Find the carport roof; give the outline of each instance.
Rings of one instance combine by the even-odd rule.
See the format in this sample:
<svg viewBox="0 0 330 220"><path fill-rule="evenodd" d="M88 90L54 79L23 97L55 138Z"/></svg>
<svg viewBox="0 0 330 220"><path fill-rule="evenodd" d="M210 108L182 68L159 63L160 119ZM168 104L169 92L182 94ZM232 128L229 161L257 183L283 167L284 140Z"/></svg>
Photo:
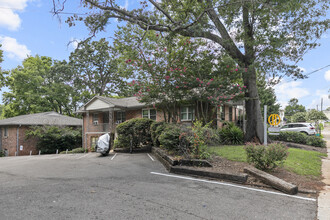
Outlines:
<svg viewBox="0 0 330 220"><path fill-rule="evenodd" d="M18 116L1 120L0 121L0 126L5 125L48 125L69 126L82 126L82 119L80 119L63 115L60 114L56 112L52 111L53 112L46 112L33 114L25 115Z"/></svg>

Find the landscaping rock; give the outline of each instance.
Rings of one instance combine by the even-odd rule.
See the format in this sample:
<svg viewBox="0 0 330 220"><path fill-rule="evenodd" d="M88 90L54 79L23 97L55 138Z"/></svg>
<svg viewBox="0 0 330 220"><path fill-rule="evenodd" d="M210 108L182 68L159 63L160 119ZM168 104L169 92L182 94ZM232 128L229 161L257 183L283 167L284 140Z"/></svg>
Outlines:
<svg viewBox="0 0 330 220"><path fill-rule="evenodd" d="M298 190L298 187L294 185L276 177L263 171L259 170L255 168L250 167L246 167L245 169L244 167L244 172L250 174L255 177L260 179L263 182L273 187L274 188L291 195L296 194L297 194Z"/></svg>

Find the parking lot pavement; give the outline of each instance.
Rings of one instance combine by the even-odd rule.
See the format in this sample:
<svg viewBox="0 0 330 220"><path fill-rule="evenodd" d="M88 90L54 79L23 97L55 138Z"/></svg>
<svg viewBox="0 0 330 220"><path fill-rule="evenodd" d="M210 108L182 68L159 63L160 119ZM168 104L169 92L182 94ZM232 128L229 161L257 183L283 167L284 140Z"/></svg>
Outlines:
<svg viewBox="0 0 330 220"><path fill-rule="evenodd" d="M0 206L2 210L1 219L315 219L316 213L316 201L247 189L224 184L220 185L215 181L206 181L174 175L169 175L163 166L150 154L111 154L107 157L103 157L96 153L83 154L32 156L9 158L0 158Z"/></svg>

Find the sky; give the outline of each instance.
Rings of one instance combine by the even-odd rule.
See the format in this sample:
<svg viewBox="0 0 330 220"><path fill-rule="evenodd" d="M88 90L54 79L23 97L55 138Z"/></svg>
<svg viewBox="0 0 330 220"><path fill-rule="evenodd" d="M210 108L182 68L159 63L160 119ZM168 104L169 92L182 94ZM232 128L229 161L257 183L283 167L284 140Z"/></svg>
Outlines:
<svg viewBox="0 0 330 220"><path fill-rule="evenodd" d="M0 0L0 43L4 52L4 61L1 65L3 70L9 70L21 65L22 61L29 55L33 56L37 55L50 57L59 60L67 59L76 46L76 40L84 39L89 36L89 32L81 22L76 24L74 27L70 27L65 22L67 15L63 15L59 18L51 13L52 7L52 0ZM329 66L321 70L311 74L308 79L294 81L289 78L285 78L279 84L274 87L278 102L284 108L291 98L297 98L300 104L304 105L307 109L318 108L320 111L321 99L323 97L323 110L330 106L330 100L328 96L330 93L330 32L323 35L319 42L321 46L309 51L298 64L307 74L324 67ZM85 13L84 8L80 6L80 0L69 0L65 7L65 12ZM98 38L112 36L118 24L116 20L113 20L106 33L99 34ZM123 0L118 3L123 7L130 9L134 7L137 1L129 0ZM7 90L5 87L0 93L0 103L2 103L2 92Z"/></svg>

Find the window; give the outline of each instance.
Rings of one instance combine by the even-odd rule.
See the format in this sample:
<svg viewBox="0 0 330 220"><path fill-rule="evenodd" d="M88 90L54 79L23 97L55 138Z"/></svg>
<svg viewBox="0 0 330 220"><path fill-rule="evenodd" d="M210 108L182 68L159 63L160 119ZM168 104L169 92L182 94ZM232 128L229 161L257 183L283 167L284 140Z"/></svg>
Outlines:
<svg viewBox="0 0 330 220"><path fill-rule="evenodd" d="M144 118L148 118L154 120L156 120L156 110L154 109L143 109L142 112L142 117Z"/></svg>
<svg viewBox="0 0 330 220"><path fill-rule="evenodd" d="M7 137L8 137L8 127L4 127L4 136Z"/></svg>
<svg viewBox="0 0 330 220"><path fill-rule="evenodd" d="M233 113L232 107L229 107L229 121L232 121Z"/></svg>
<svg viewBox="0 0 330 220"><path fill-rule="evenodd" d="M116 112L116 124L119 124L125 121L126 119L126 113L124 112Z"/></svg>
<svg viewBox="0 0 330 220"><path fill-rule="evenodd" d="M220 106L220 118L223 122L225 119L225 106Z"/></svg>
<svg viewBox="0 0 330 220"><path fill-rule="evenodd" d="M98 138L97 136L96 136L92 136L91 139L91 147L94 147L94 149L97 144Z"/></svg>
<svg viewBox="0 0 330 220"><path fill-rule="evenodd" d="M180 113L181 118L180 116L181 121L189 121L194 120L194 108L192 107L181 107L181 115Z"/></svg>
<svg viewBox="0 0 330 220"><path fill-rule="evenodd" d="M95 113L93 115L93 124L96 125L98 124L98 115L99 114Z"/></svg>

